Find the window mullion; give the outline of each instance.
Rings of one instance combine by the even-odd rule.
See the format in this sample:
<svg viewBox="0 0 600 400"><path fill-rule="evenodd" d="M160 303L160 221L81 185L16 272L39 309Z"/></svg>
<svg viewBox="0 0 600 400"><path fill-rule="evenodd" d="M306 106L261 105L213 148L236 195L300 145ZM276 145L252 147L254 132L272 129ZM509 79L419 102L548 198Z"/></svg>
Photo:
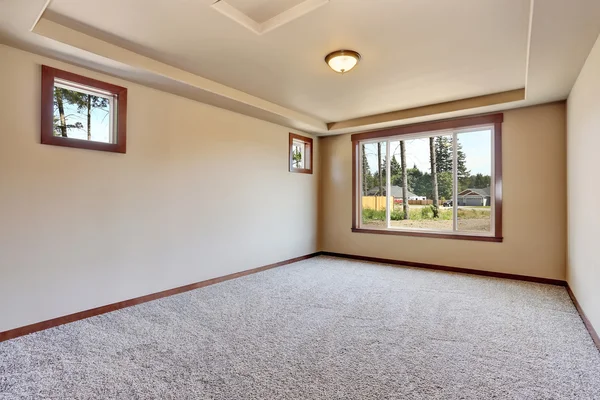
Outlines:
<svg viewBox="0 0 600 400"><path fill-rule="evenodd" d="M357 190L354 194L357 198L358 210L354 210L355 215L358 227L362 227L363 223L362 215L363 213L363 201L364 187L365 183L363 177L364 173L362 160L364 155L363 148L363 144L357 143L357 149L358 177L358 181Z"/></svg>
<svg viewBox="0 0 600 400"><path fill-rule="evenodd" d="M458 206L457 202L458 194L458 175L457 171L458 163L457 157L458 153L457 137L457 133L455 131L452 133L453 151L453 188L452 193L453 199L452 203L453 209L453 231L458 231L458 212L457 214Z"/></svg>
<svg viewBox="0 0 600 400"><path fill-rule="evenodd" d="M114 126L115 128L117 122L115 116L116 115L115 110L116 112L115 106L117 103L115 100L114 96L109 97L109 117L110 121L109 126L109 139L108 139L110 143L116 143L116 139L114 135Z"/></svg>
<svg viewBox="0 0 600 400"><path fill-rule="evenodd" d="M390 217L391 213L390 208L390 200L389 202L390 196L391 187L390 178L391 174L390 167L391 163L390 156L390 142L389 139L386 143L386 225L388 229L391 227L391 222ZM393 203L392 206L393 208Z"/></svg>
<svg viewBox="0 0 600 400"><path fill-rule="evenodd" d="M496 233L496 206L495 202L496 182L496 142L495 138L496 134L496 126L491 127L491 147L490 145L491 153L491 170L490 193L490 204L491 216L490 214L491 222L490 226L491 228L491 233Z"/></svg>

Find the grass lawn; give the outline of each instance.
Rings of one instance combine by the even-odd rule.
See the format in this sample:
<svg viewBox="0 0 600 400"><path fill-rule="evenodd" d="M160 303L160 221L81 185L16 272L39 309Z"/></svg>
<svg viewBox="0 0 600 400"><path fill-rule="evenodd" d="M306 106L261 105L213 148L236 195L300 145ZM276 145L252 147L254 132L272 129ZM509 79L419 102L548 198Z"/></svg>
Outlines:
<svg viewBox="0 0 600 400"><path fill-rule="evenodd" d="M409 206L409 218L405 220L401 205L395 205L394 210L390 212L391 227L438 230L453 230L453 208L439 208L439 218L433 218L433 210L432 206ZM465 231L478 231L489 232L491 225L491 207L458 207L458 229ZM362 226L367 227L382 228L386 226L386 210L363 209L363 221Z"/></svg>

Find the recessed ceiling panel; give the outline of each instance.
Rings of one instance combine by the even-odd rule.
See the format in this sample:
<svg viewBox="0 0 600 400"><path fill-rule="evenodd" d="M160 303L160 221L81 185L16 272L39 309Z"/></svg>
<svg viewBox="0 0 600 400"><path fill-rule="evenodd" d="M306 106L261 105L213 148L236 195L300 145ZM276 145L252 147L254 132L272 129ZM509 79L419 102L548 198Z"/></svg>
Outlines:
<svg viewBox="0 0 600 400"><path fill-rule="evenodd" d="M222 0L225 1L255 21L261 24L278 15L304 2L306 0Z"/></svg>
<svg viewBox="0 0 600 400"><path fill-rule="evenodd" d="M217 0L211 7L218 12L258 35L262 35L293 21L318 8L328 3L330 0L223 0Z"/></svg>

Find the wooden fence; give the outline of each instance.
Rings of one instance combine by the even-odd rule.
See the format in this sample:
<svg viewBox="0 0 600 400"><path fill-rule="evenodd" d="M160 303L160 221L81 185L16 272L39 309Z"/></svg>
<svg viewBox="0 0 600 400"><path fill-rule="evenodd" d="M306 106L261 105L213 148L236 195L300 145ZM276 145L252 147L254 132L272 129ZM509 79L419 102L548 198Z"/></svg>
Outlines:
<svg viewBox="0 0 600 400"><path fill-rule="evenodd" d="M410 200L408 201L409 205L431 205L433 204L433 200Z"/></svg>
<svg viewBox="0 0 600 400"><path fill-rule="evenodd" d="M386 210L386 196L362 196L362 209ZM391 206L393 200L391 197L389 205Z"/></svg>
<svg viewBox="0 0 600 400"><path fill-rule="evenodd" d="M386 210L386 196L362 196L362 209ZM409 205L429 205L433 204L433 200L408 200ZM390 210L393 203L397 205L402 203L402 198L397 198L391 197L389 204Z"/></svg>

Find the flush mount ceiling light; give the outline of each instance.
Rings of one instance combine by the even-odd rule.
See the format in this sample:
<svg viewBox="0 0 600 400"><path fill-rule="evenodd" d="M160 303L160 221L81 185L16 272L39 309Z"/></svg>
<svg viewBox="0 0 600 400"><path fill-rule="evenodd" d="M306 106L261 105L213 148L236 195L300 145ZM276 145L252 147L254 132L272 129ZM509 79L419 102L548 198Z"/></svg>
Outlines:
<svg viewBox="0 0 600 400"><path fill-rule="evenodd" d="M361 58L360 54L358 52L351 50L340 50L332 52L325 57L325 61L333 71L344 74L349 71L355 67Z"/></svg>

